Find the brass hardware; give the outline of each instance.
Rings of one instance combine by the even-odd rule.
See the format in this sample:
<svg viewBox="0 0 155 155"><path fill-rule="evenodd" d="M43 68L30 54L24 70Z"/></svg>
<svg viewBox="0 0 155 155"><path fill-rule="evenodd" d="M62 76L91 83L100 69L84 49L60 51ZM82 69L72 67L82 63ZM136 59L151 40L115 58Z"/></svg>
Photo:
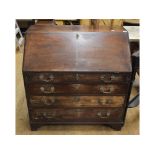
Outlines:
<svg viewBox="0 0 155 155"><path fill-rule="evenodd" d="M54 79L54 75L52 74L50 74L49 79L51 81L55 80Z"/></svg>
<svg viewBox="0 0 155 155"><path fill-rule="evenodd" d="M36 117L33 117L34 120L38 120L40 118Z"/></svg>
<svg viewBox="0 0 155 155"><path fill-rule="evenodd" d="M44 87L40 87L41 92L46 94L53 93L55 90L54 86L52 86L51 85L50 90L45 90L45 88Z"/></svg>
<svg viewBox="0 0 155 155"><path fill-rule="evenodd" d="M35 104L42 103L40 104L50 105L54 103L55 103L55 99L53 96L51 99L47 99L45 96L41 97L40 101L38 98L38 100L36 99L30 99L31 104Z"/></svg>
<svg viewBox="0 0 155 155"><path fill-rule="evenodd" d="M45 93L43 92L45 92L45 88L44 87L40 87L41 92Z"/></svg>
<svg viewBox="0 0 155 155"><path fill-rule="evenodd" d="M42 74L40 74L39 77L40 80L43 80L44 79L44 75Z"/></svg>
<svg viewBox="0 0 155 155"><path fill-rule="evenodd" d="M102 105L106 104L106 100L104 99L100 99L99 97L98 102L100 104L104 104Z"/></svg>
<svg viewBox="0 0 155 155"><path fill-rule="evenodd" d="M109 111L108 112L104 113L106 112L98 112L97 115L98 117L103 118L108 118L111 114Z"/></svg>
<svg viewBox="0 0 155 155"><path fill-rule="evenodd" d="M106 88L106 90L104 90L104 93L111 93L111 88Z"/></svg>
<svg viewBox="0 0 155 155"><path fill-rule="evenodd" d="M47 116L47 113L45 112L44 111L42 115L45 117Z"/></svg>
<svg viewBox="0 0 155 155"><path fill-rule="evenodd" d="M55 89L53 85L51 88L51 93L53 93Z"/></svg>
<svg viewBox="0 0 155 155"><path fill-rule="evenodd" d="M48 82L52 82L54 79L54 75L53 74L49 74L51 75L47 78L45 78L43 74L40 74L39 78L41 81Z"/></svg>
<svg viewBox="0 0 155 155"><path fill-rule="evenodd" d="M99 97L98 102L98 103L103 105L110 104L112 103L112 99L100 99Z"/></svg>
<svg viewBox="0 0 155 155"><path fill-rule="evenodd" d="M30 99L31 104L35 104L40 102L40 100Z"/></svg>
<svg viewBox="0 0 155 155"><path fill-rule="evenodd" d="M39 112L35 112L33 116L32 116L34 120L38 120L40 117L40 113Z"/></svg>
<svg viewBox="0 0 155 155"><path fill-rule="evenodd" d="M53 96L52 98L48 100L49 99L44 98L43 100L43 104L47 105L51 105L55 103L55 98Z"/></svg>
<svg viewBox="0 0 155 155"><path fill-rule="evenodd" d="M45 117L48 119L50 119L54 118L54 114L53 116L49 115Z"/></svg>
<svg viewBox="0 0 155 155"><path fill-rule="evenodd" d="M100 88L100 92L103 93L104 93L104 89L102 85Z"/></svg>
<svg viewBox="0 0 155 155"><path fill-rule="evenodd" d="M104 81L105 80L105 76L103 75L101 75L100 78L100 80Z"/></svg>
<svg viewBox="0 0 155 155"><path fill-rule="evenodd" d="M55 113L49 113L43 112L43 114L42 114L44 118L49 119L54 118L55 117Z"/></svg>
<svg viewBox="0 0 155 155"><path fill-rule="evenodd" d="M105 86L105 89L102 85L100 88L100 92L103 93L111 93L111 87L106 88Z"/></svg>
<svg viewBox="0 0 155 155"><path fill-rule="evenodd" d="M117 77L115 75L111 75L107 80L105 77L105 75L101 75L100 78L101 81L107 81L107 82L115 79Z"/></svg>
<svg viewBox="0 0 155 155"><path fill-rule="evenodd" d="M77 72L76 77L77 82L79 79L79 74Z"/></svg>
<svg viewBox="0 0 155 155"><path fill-rule="evenodd" d="M80 85L81 84L74 84L73 86L77 91L79 89Z"/></svg>
<svg viewBox="0 0 155 155"><path fill-rule="evenodd" d="M112 80L116 78L116 76L112 75L111 74L110 80Z"/></svg>

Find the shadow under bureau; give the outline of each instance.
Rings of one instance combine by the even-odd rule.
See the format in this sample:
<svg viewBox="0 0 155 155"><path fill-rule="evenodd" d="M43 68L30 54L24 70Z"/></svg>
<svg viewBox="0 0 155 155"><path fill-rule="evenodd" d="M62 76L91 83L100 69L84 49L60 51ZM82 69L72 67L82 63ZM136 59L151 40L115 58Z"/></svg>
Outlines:
<svg viewBox="0 0 155 155"><path fill-rule="evenodd" d="M130 52L128 34L126 30L120 28L112 30L106 27L102 27L96 28L84 26L58 26L47 24L38 24L31 26L28 31L27 30L23 64L23 74L30 122L31 130L35 130L42 125L63 124L99 124L108 125L119 131L124 124L128 101L131 89L132 77L131 57Z"/></svg>

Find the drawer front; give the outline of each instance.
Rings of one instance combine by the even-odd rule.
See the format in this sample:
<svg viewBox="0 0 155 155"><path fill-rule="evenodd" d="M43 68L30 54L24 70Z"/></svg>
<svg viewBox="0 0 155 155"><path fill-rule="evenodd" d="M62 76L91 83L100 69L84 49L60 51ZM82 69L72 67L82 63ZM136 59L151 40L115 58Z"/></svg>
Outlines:
<svg viewBox="0 0 155 155"><path fill-rule="evenodd" d="M105 83L121 82L128 82L130 80L130 76L127 74L120 74L114 73L116 74L102 73L104 74L100 73L37 73L33 74L30 74L26 76L27 80L27 82L36 82L53 83L65 83L86 82L101 82Z"/></svg>
<svg viewBox="0 0 155 155"><path fill-rule="evenodd" d="M122 117L123 109L119 108L103 108L105 109L99 108L88 108L90 109L82 108L78 108L74 109L38 109L31 111L31 112L30 116L32 121L52 121L58 122L67 121L97 121L101 122L114 121L120 121Z"/></svg>
<svg viewBox="0 0 155 155"><path fill-rule="evenodd" d="M37 95L42 95L59 94L96 94L100 95L107 94L105 95L116 94L126 94L128 89L128 85L122 84L116 85L118 84L104 84L100 85L92 84L54 84L56 85L50 84L32 84L28 86L29 93L32 95L39 94Z"/></svg>
<svg viewBox="0 0 155 155"><path fill-rule="evenodd" d="M29 100L30 105L34 107L68 107L66 108L71 107L121 107L124 103L124 101L125 97L123 96L31 96Z"/></svg>

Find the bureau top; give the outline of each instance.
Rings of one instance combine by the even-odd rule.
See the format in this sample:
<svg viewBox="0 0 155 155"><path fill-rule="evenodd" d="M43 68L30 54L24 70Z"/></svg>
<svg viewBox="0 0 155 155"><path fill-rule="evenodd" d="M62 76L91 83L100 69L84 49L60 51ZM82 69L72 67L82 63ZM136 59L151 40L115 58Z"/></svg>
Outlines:
<svg viewBox="0 0 155 155"><path fill-rule="evenodd" d="M95 28L86 26L56 26L47 24L39 24L31 26L26 35L25 47L23 67L23 71L34 71L38 72L43 71L64 72L62 71L71 72L77 72L75 71L82 72L131 72L131 58L129 46L129 41L128 34L126 30L122 28L116 28L112 30L110 28L104 27Z"/></svg>

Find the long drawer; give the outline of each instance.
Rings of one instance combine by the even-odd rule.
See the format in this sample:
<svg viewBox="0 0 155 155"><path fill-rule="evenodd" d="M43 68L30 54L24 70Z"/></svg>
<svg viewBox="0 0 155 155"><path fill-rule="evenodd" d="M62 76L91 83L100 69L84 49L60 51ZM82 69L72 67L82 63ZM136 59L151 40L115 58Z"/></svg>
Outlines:
<svg viewBox="0 0 155 155"><path fill-rule="evenodd" d="M28 92L32 95L43 95L60 94L92 94L90 95L94 94L103 95L103 94L107 95L118 94L126 94L128 90L128 85L124 84L118 84L120 85L114 84L101 84L103 85L97 84L31 84L29 85L28 86Z"/></svg>
<svg viewBox="0 0 155 155"><path fill-rule="evenodd" d="M92 82L90 83L97 82L106 83L129 82L130 78L130 75L128 74L108 73L37 73L33 74L29 73L30 74L26 74L25 76L27 80L25 80L29 83L39 82L48 83L73 83L77 82L84 83L82 82L87 83Z"/></svg>
<svg viewBox="0 0 155 155"><path fill-rule="evenodd" d="M75 107L121 107L124 103L125 96L30 96L29 102L32 107L55 107L60 108L64 107L68 108Z"/></svg>
<svg viewBox="0 0 155 155"><path fill-rule="evenodd" d="M73 109L69 108L67 109L36 109L31 111L30 113L31 121L38 122L44 121L47 122L54 122L71 121L77 121L75 122L82 121L96 121L100 122L115 121L121 121L122 117L123 109L121 108L103 108L105 109L99 108L79 108Z"/></svg>

